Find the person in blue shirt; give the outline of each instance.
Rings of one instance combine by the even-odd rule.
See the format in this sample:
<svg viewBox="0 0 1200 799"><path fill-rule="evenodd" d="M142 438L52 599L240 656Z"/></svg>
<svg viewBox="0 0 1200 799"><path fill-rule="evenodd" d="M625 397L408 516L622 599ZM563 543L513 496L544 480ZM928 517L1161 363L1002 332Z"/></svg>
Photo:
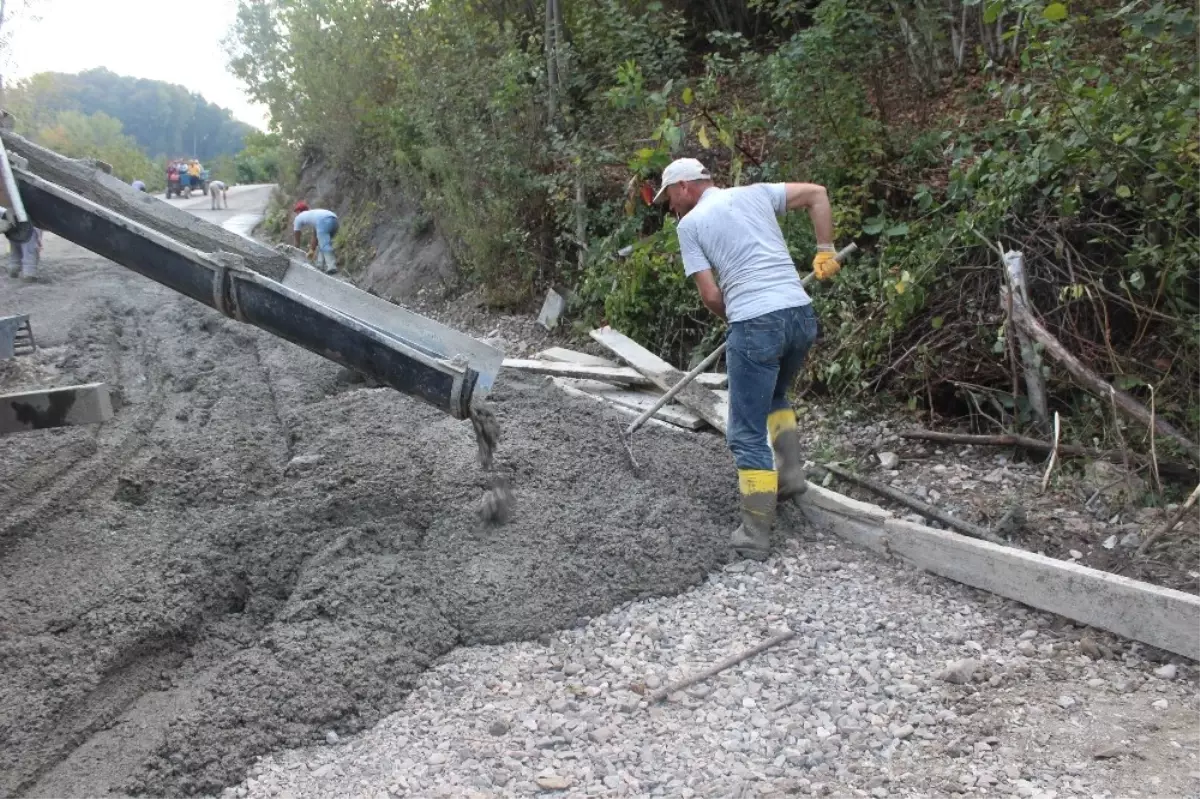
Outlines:
<svg viewBox="0 0 1200 799"><path fill-rule="evenodd" d="M332 212L325 209L312 209L303 201L298 201L294 207L295 217L293 227L293 239L296 247L302 247L302 232L304 228L311 228L314 233L314 239L308 250L310 258L315 257L316 266L328 274L337 273L337 268L333 244L333 238L338 231L338 217Z"/></svg>
<svg viewBox="0 0 1200 799"><path fill-rule="evenodd" d="M830 278L840 269L834 253L832 212L825 187L808 183L762 183L730 188L716 187L707 168L695 158L674 160L664 171L655 203L665 196L680 219L677 231L685 274L694 279L705 307L728 323L726 358L729 378L729 409L727 441L738 469L742 522L731 538L731 547L742 557L763 560L769 555L770 533L776 517L778 500L789 500L807 489L795 414L787 394L817 336L818 322L777 219L790 209L805 209L812 220L818 246L812 269L818 280Z"/></svg>

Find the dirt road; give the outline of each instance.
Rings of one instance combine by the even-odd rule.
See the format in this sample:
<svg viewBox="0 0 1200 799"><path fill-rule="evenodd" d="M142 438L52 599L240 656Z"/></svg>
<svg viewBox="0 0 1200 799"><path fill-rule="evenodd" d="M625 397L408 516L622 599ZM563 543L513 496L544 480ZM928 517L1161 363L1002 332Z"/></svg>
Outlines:
<svg viewBox="0 0 1200 799"><path fill-rule="evenodd" d="M0 712L0 797L207 793L238 781L255 755L320 740L328 728L351 734L396 709L425 667L460 643L529 638L632 599L692 585L723 558L734 507L732 471L719 439L651 430L643 436L645 480L626 470L615 418L537 381L503 381L493 396L505 432L497 462L514 482L518 513L505 528L485 527L475 512L487 478L477 465L471 427L390 390L339 386L336 365L228 318L63 241L47 235L40 282L28 284L0 275L0 312L30 312L41 352L5 381L9 389L37 364L41 383L104 380L120 389L124 404L111 424L6 437L0 464ZM266 189L234 189L228 212L207 212L207 197L183 202L198 214L222 219L259 210Z"/></svg>

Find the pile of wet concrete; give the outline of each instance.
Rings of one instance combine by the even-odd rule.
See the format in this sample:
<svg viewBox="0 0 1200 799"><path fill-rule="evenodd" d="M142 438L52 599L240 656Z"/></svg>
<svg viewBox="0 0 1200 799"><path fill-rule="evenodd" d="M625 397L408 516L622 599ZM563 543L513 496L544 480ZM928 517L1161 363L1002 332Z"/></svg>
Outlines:
<svg viewBox="0 0 1200 799"><path fill-rule="evenodd" d="M102 327L76 344L73 366L85 373L120 367L132 402L124 415L140 440L83 491L72 492L16 526L0 524L4 611L0 611L0 671L13 676L0 690L0 795L56 795L80 790L177 795L210 792L239 780L257 755L362 730L398 707L419 673L457 645L535 638L636 598L682 591L728 558L727 535L737 521L734 469L720 437L652 428L638 432L638 473L629 464L617 431L629 420L590 402L565 396L541 377L503 376L491 399L502 433L493 471L480 468L472 427L393 391L339 385L335 365L182 301L132 308L120 331ZM512 486L514 503L506 525L480 519L479 500L499 474ZM44 458L91 432L17 443ZM111 433L94 441L99 454L121 444Z"/></svg>

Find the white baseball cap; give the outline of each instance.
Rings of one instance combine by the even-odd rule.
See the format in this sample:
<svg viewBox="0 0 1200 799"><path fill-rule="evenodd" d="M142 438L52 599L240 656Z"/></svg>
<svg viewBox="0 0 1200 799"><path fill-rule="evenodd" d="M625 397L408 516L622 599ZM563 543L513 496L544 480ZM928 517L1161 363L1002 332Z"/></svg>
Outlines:
<svg viewBox="0 0 1200 799"><path fill-rule="evenodd" d="M653 200L655 204L662 198L669 186L682 181L705 180L711 180L711 176L708 170L699 160L692 158L681 158L674 161L662 171L661 186Z"/></svg>

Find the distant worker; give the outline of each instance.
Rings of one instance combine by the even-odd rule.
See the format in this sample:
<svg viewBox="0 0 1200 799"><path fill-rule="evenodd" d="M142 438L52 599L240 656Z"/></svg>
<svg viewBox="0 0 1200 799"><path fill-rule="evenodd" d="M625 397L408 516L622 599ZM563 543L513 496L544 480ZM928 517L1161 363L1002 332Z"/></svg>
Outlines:
<svg viewBox="0 0 1200 799"><path fill-rule="evenodd" d="M180 195L186 194L190 199L190 178L186 164L182 162L178 162L176 166L179 180Z"/></svg>
<svg viewBox="0 0 1200 799"><path fill-rule="evenodd" d="M10 259L8 271L9 276L15 278L19 275L21 279L31 281L37 279L37 271L40 261L40 253L42 249L42 231L35 227L32 236L27 242L19 243L9 240L10 250Z"/></svg>
<svg viewBox="0 0 1200 799"><path fill-rule="evenodd" d="M134 190L141 192L146 192L146 187L144 182L139 179L135 179L131 185Z"/></svg>
<svg viewBox="0 0 1200 799"><path fill-rule="evenodd" d="M819 281L832 277L840 268L834 253L832 211L825 187L808 183L761 183L732 188L717 188L707 168L697 159L685 158L672 162L662 173L661 187L654 201L667 196L672 211L678 215L677 233L685 274L695 280L703 304L715 315L728 321L726 356L730 399L727 440L738 470L742 524L733 534L730 546L742 557L765 561L769 554L771 529L776 518L778 500L792 499L807 489L796 416L787 394L818 334L818 320L797 271L777 218L789 210L805 208L812 222L817 245L812 271Z"/></svg>
<svg viewBox="0 0 1200 799"><path fill-rule="evenodd" d="M339 225L337 215L327 209L312 209L303 201L298 201L294 207L295 216L293 229L295 247L302 248L302 229L306 227L313 229L315 236L308 249L309 258L315 258L316 265L329 275L337 272L333 243L333 238L338 232Z"/></svg>
<svg viewBox="0 0 1200 799"><path fill-rule="evenodd" d="M188 198L190 198L192 188L199 188L202 186L201 175L201 167L198 161L194 159L189 164L187 170L189 178Z"/></svg>
<svg viewBox="0 0 1200 799"><path fill-rule="evenodd" d="M224 203L224 208L228 208L226 195L227 189L226 184L220 180L214 180L209 183L209 190L211 198L211 210L219 210Z"/></svg>

